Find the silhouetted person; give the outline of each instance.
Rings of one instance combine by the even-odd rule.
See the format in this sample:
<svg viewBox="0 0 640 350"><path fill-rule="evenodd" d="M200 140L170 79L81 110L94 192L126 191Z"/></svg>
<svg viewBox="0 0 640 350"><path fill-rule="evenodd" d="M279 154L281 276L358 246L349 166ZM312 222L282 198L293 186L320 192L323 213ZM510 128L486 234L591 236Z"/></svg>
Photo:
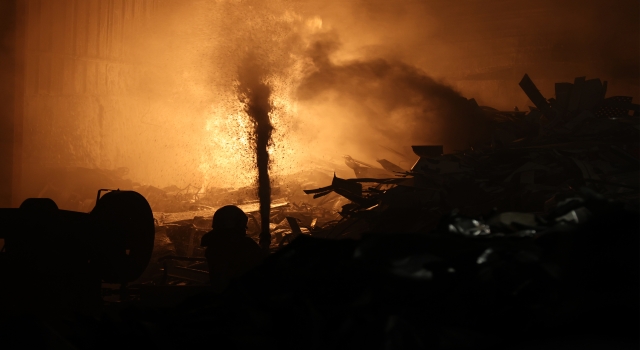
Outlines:
<svg viewBox="0 0 640 350"><path fill-rule="evenodd" d="M247 215L237 206L229 205L218 209L213 216L212 229L202 237L201 246L206 247L205 255L207 259L212 286L220 292L228 285L229 281L240 276L259 264L263 258L263 253L258 244L252 239L246 236L246 229L248 221Z"/></svg>

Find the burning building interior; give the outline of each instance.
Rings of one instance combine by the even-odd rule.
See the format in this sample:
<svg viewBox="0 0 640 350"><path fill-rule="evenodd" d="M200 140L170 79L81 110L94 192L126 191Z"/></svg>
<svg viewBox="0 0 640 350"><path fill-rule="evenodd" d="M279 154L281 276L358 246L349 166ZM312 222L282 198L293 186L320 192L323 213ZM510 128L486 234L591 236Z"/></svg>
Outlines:
<svg viewBox="0 0 640 350"><path fill-rule="evenodd" d="M639 348L640 212L640 6L637 1L559 0L391 0L4 0L0 2L0 310L0 347L13 348L183 348L216 347L225 349L284 348L474 349Z"/></svg>

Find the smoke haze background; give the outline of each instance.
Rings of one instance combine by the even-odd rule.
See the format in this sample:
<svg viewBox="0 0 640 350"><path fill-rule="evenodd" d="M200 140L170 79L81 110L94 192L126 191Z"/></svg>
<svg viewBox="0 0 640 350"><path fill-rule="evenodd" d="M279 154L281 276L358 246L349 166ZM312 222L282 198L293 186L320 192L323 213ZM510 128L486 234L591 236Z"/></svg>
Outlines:
<svg viewBox="0 0 640 350"><path fill-rule="evenodd" d="M500 109L525 108L531 104L516 84L525 72L529 74L545 96L553 97L553 83L584 75L609 80L609 95L632 95L636 101L640 97L638 64L639 56L638 1L623 0L615 2L564 0L479 1L471 0L451 1L305 0L292 1L276 0L159 0L149 23L122 37L126 58L137 68L130 74L107 76L123 91L117 96L90 98L70 96L65 103L38 95L28 102L25 129L32 137L25 149L34 164L107 168L129 167L132 180L157 185L237 187L255 183L255 163L250 145L250 122L236 93L239 64L250 50L265 69L263 80L272 90L273 143L270 148L273 174L289 174L304 169L311 156L335 160L346 154L371 163L377 158L386 158L407 167L411 162L380 146L406 153L409 144L444 144L447 151L468 146L491 125L470 111L465 98L475 98L479 103ZM48 136L49 130L59 130L58 137ZM42 103L42 109L31 108Z"/></svg>

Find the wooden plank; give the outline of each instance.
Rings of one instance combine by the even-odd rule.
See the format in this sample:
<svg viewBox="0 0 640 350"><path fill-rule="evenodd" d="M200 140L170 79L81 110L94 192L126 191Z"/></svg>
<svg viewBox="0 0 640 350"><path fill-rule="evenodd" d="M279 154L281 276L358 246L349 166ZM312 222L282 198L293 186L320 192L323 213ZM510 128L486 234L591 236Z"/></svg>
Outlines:
<svg viewBox="0 0 640 350"><path fill-rule="evenodd" d="M174 213L170 213L154 212L153 214L154 218L160 222L169 223L173 223L181 221L193 220L194 217L199 216L206 218L212 218L213 215L218 208L212 208L212 209L197 211L193 211ZM238 205L238 207L246 213L255 213L259 211L259 203L251 203ZM290 204L283 199L277 199L271 202L271 209L275 209L288 206Z"/></svg>
<svg viewBox="0 0 640 350"><path fill-rule="evenodd" d="M522 89L529 98L534 104L547 118L551 119L555 119L555 114L548 103L546 99L540 92L532 81L526 73L519 84Z"/></svg>

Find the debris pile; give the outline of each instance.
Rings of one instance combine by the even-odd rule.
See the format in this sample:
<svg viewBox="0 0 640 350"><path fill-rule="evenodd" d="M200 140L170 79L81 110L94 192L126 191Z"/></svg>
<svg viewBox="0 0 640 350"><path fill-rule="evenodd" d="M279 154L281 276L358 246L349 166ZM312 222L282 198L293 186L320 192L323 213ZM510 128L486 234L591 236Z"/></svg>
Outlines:
<svg viewBox="0 0 640 350"><path fill-rule="evenodd" d="M363 232L427 232L435 228L441 217L455 210L470 217L483 218L496 211L517 211L544 214L556 204L575 195L581 187L589 188L605 196L637 207L639 198L640 142L640 106L631 102L631 97L617 96L604 98L607 84L595 79L576 78L575 84L563 83L556 84L556 97L546 100L526 74L520 84L535 105L529 112L515 111L500 111L486 107L477 107L497 121L492 139L463 151L456 151L444 154L442 146L413 146L414 151L420 158L408 172L387 161L379 161L388 172L395 172L395 176L384 179L363 177L362 165L352 159L346 159L358 177L350 180L334 177L330 186L304 191L316 198L335 193L349 200L341 209L342 220L314 232L318 237L339 238L358 238Z"/></svg>
<svg viewBox="0 0 640 350"><path fill-rule="evenodd" d="M419 158L409 171L385 159L378 160L381 168L345 155L344 161L357 177L346 180L334 175L332 180L324 174L337 165L317 159L312 162L318 170L280 180L282 186L272 188L273 198L270 215L271 251L276 251L301 234L324 238L359 238L366 232L427 233L437 228L438 223L453 212L472 218L464 224L486 222L498 212L520 212L543 217L557 204L576 196L580 188L587 188L638 209L639 189L638 179L640 175L638 105L632 103L630 98L617 96L605 98L606 84L597 79L576 78L576 83L557 83L555 98L546 99L541 94L526 74L520 84L535 105L528 111L502 111L480 106L472 99L467 102L496 122L491 139L462 151L445 153L442 146L413 146L413 151ZM154 197L150 187L145 193L154 209L169 208L172 202L177 212L154 210L158 234L164 238L154 254L154 261L168 254L191 258L201 258L205 256L199 245L200 237L211 228L211 218L217 207L231 203L238 204L249 216L248 235L258 241L262 222L258 202L242 200L256 196L256 188L232 189L210 189L202 193L196 188L166 188L163 196ZM162 264L152 264L146 276L155 276L156 282L163 274ZM175 283L198 284L192 280L176 279ZM330 186L307 189L330 180ZM187 262L177 263L186 268L199 262ZM459 230L475 230L470 226Z"/></svg>

